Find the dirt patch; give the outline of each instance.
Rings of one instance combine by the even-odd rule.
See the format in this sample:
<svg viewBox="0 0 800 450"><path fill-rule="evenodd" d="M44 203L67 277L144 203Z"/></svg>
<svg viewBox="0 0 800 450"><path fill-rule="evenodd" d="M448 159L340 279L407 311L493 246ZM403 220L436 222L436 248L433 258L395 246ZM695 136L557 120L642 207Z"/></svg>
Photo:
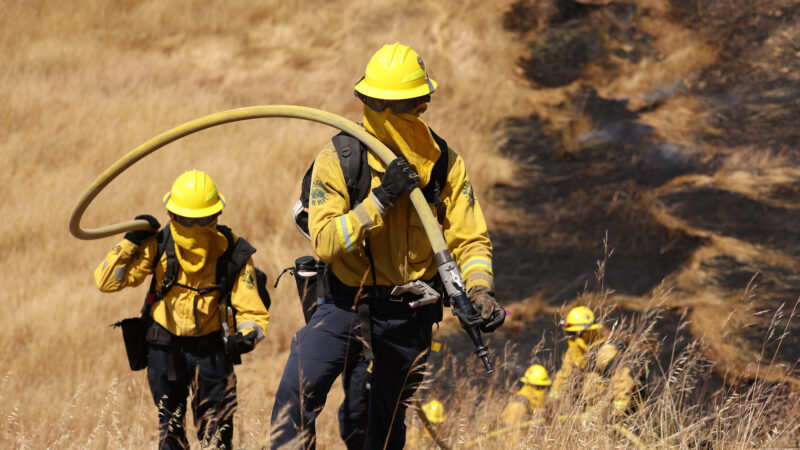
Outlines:
<svg viewBox="0 0 800 450"><path fill-rule="evenodd" d="M796 224L800 222L800 211L774 207L726 190L711 188L700 189L676 193L664 196L660 200L670 208L671 213L681 218L694 227L712 231L723 236L731 236L747 242L788 252L795 256L800 256L800 233L798 233Z"/></svg>
<svg viewBox="0 0 800 450"><path fill-rule="evenodd" d="M800 161L800 8L791 0L713 2L676 0L667 4L617 1L605 6L581 5L567 1L532 1L517 1L503 23L529 44L530 54L518 62L541 103L532 117L508 119L502 126L506 136L500 151L519 162L517 184L497 186L491 199L506 203L513 216L491 233L495 246L496 290L502 302L525 304L534 298L551 308L572 301L587 289L597 289L595 271L609 249L603 285L621 296L620 315L633 318L656 288L671 289L670 311L659 320L658 332L667 347L703 335L704 348L718 360L708 366L732 383L753 378L758 355L773 355L791 366L800 356L797 343L800 326L789 312L800 291L800 277L788 268L800 264L800 234L794 229L800 218L800 178L788 171L778 183L766 175ZM615 96L613 85L620 76L635 82L646 77L684 43L704 41L705 67L693 60L682 74L679 67L670 65L670 79L642 84L642 92L626 87L624 96ZM710 320L711 311L736 311L736 328L718 326L711 332L694 327L695 336L674 334L681 328L672 320L684 311ZM558 339L535 329L552 325L552 318L542 322L535 316L510 328L507 335L524 352L537 341L558 346ZM670 105L694 105L690 108L663 110L659 120L644 121L642 116ZM652 25L668 23L664 33L689 33L675 41ZM682 116L673 122L669 114L675 110ZM761 248L772 256L759 258Z"/></svg>
<svg viewBox="0 0 800 450"><path fill-rule="evenodd" d="M509 121L506 126L509 131L503 153L521 162L519 178L527 181L522 188L500 188L495 193L512 207L524 212L523 226L493 234L496 262L505 269L497 274L498 291L504 298L518 299L543 291L556 302L572 297L593 279L597 261L603 258L603 239L614 251L605 279L611 289L624 294L642 295L660 283L663 278L677 268L701 240L667 228L653 220L647 211L651 201L646 188L659 185L681 174L697 171L694 162L654 139L648 126L637 122L638 114L625 108L625 102L600 98L589 86L578 90L572 100L574 106L579 105L591 126L591 131L578 136L579 147L566 152L559 151L559 141L550 137L543 124L535 117Z"/></svg>
<svg viewBox="0 0 800 450"><path fill-rule="evenodd" d="M800 144L800 41L800 9L795 1L789 0L758 2L739 0L724 2L685 1L678 2L676 12L689 11L693 14L676 14L676 19L716 46L720 57L719 62L709 66L691 83L693 93L707 98L709 108L715 111L711 124L721 132L705 136L717 145L732 147L750 146L752 151L781 152L792 156L795 162L800 161L796 150Z"/></svg>

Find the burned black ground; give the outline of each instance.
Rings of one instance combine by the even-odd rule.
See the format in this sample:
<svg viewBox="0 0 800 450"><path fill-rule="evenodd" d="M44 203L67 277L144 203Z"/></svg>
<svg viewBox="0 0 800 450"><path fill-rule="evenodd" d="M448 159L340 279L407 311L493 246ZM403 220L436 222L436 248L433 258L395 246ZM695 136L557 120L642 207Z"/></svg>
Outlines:
<svg viewBox="0 0 800 450"><path fill-rule="evenodd" d="M490 231L495 247L496 296L505 306L538 298L552 313L521 321L487 338L496 352L512 342L520 361L501 370L522 370L532 360L556 365L561 349L553 310L576 299L583 292L603 289L643 299L662 286L671 290L676 305L662 313L655 330L661 345L656 359L662 368L689 342L698 338L681 325L681 319L699 306L691 298L700 290L719 296L721 321L734 308L748 308L753 317L734 336L763 356L791 365L800 359L800 322L789 314L800 293L800 275L790 267L753 260L723 246L693 269L690 263L700 250L712 246L711 237L733 238L752 248L777 252L800 263L800 211L800 180L778 183L750 197L721 186L691 184L692 177L712 177L726 170L746 171L757 177L770 168L780 170L800 159L800 4L790 0L707 2L700 0L672 0L667 11L672 24L687 28L717 52L717 59L645 95L659 98L634 109L625 98L603 98L590 75L600 72L612 80L620 59L636 63L646 59L657 61L667 57L654 49L658 30L644 29L642 19L654 12L633 2L617 1L605 6L586 5L568 0L519 0L504 17L504 26L529 45L530 54L517 61L533 90L573 86L562 103L552 107L590 125L588 131L577 134L545 116L510 117L500 125L506 136L500 152L518 163L516 182L494 187L488 198L504 203L517 219ZM641 120L643 114L659 110L665 99L690 98L707 108L691 144L676 144ZM468 364L473 364L470 345L455 335L446 342ZM696 270L703 271L706 286L682 285L678 276ZM719 387L724 373L708 379L708 393ZM612 314L630 318L644 311L622 308ZM602 286L596 282L598 262L606 259Z"/></svg>

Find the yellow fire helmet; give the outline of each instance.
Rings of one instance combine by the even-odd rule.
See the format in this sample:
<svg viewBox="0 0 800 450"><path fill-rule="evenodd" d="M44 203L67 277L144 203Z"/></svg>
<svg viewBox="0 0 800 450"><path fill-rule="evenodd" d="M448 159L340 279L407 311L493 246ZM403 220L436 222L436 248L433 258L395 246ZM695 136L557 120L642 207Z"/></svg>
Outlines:
<svg viewBox="0 0 800 450"><path fill-rule="evenodd" d="M443 423L446 419L444 408L443 404L437 400L431 400L423 405L422 409L428 421L435 424Z"/></svg>
<svg viewBox="0 0 800 450"><path fill-rule="evenodd" d="M534 364L527 369L523 376L520 380L525 383L535 386L548 386L552 384L552 381L550 380L549 375L545 367L539 364Z"/></svg>
<svg viewBox="0 0 800 450"><path fill-rule="evenodd" d="M364 76L356 84L354 88L358 92L369 97L386 100L400 100L421 97L433 93L438 84L429 77L425 64L417 52L405 45L396 42L385 45L373 55L366 67Z"/></svg>
<svg viewBox="0 0 800 450"><path fill-rule="evenodd" d="M561 321L561 325L565 331L572 332L581 332L587 330L592 330L597 329L599 325L595 321L595 316L592 310L584 306L578 306L571 309L568 313L566 318Z"/></svg>
<svg viewBox="0 0 800 450"><path fill-rule="evenodd" d="M180 216L192 218L208 217L222 211L225 205L225 198L218 192L214 182L204 171L192 170L183 173L176 179L170 191L163 198L163 203L168 211Z"/></svg>

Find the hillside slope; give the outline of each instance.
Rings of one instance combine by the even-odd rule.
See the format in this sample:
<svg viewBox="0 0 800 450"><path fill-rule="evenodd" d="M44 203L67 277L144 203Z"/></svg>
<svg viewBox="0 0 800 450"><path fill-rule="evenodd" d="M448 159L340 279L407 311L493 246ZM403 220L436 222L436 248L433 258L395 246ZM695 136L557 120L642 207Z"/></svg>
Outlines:
<svg viewBox="0 0 800 450"><path fill-rule="evenodd" d="M538 108L534 115L506 120L503 153L520 162L519 185L500 188L495 196L519 214L501 226L494 237L497 244L498 288L502 298L531 300L555 307L571 303L587 284L594 290L596 262L603 259L603 240L613 252L605 266L603 288L613 291L606 306L632 311L646 311L654 296L675 315L686 314L692 335L699 339L718 376L741 375L751 380L761 351L791 366L800 358L800 319L788 316L800 293L800 237L796 225L800 219L800 46L800 7L796 1L732 2L611 2L600 6L561 1L517 2L505 17L505 24L530 46L530 54L518 62L531 84L530 101ZM781 310L777 326L789 332L779 349L776 341L765 342L772 315ZM787 373L761 369L760 377L777 381ZM527 327L512 318L515 329ZM790 386L800 389L794 374Z"/></svg>
<svg viewBox="0 0 800 450"><path fill-rule="evenodd" d="M512 313L502 330L487 337L499 372L483 378L455 321L448 317L435 332L446 349L434 355L422 398L442 397L450 411L443 435L452 443L485 437L525 367L535 359L554 369L563 344L555 323L566 307L586 302L602 313L606 322L641 338L646 351L634 345L630 353L650 357L653 402L628 419L657 446L792 446L796 443L800 328L794 308L800 291L800 240L794 226L800 213L800 3L796 0L517 0L495 2L438 0L399 5L391 1L227 2L87 1L10 0L0 18L0 50L6 70L0 71L0 149L4 219L0 225L0 275L6 296L0 320L0 381L0 444L15 448L151 448L156 438L155 415L143 373L128 370L119 333L106 325L138 312L144 288L112 295L98 293L90 274L118 237L84 243L67 234L66 221L75 200L99 173L136 145L174 126L212 112L257 104L293 104L318 107L359 121L361 113L351 90L370 54L383 43L400 40L419 50L440 86L424 119L464 156L494 240L498 298ZM272 120L227 125L186 138L145 159L109 185L88 210L82 225L95 228L148 212L167 222L160 200L177 174L194 167L210 171L229 203L222 221L257 246L256 263L273 277L311 248L288 218L303 173L332 130L295 121ZM237 369L239 400L235 442L249 449L266 443L272 401L292 335L303 323L291 281L273 290L272 318L266 339ZM543 447L576 446L573 430L584 426L583 446L612 447L621 443L612 423L589 424L571 409L569 422L532 427L524 445ZM321 448L341 448L335 411L342 392L336 385L317 424ZM485 440L483 448L507 448L511 441Z"/></svg>

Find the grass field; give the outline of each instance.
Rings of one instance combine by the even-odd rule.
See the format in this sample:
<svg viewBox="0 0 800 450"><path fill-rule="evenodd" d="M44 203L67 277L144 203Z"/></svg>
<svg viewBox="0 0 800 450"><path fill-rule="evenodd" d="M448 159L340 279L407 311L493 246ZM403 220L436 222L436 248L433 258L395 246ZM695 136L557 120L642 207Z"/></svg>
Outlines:
<svg viewBox="0 0 800 450"><path fill-rule="evenodd" d="M800 290L793 274L800 269L796 241L754 240L737 234L741 216L695 214L716 204L691 204L700 188L731 192L771 209L746 210L763 218L777 209L789 213L752 225L767 234L789 235L798 209L796 156L798 63L800 30L797 1L766 1L757 13L770 28L755 47L731 56L710 27L726 24L720 11L686 1L638 0L625 20L647 30L649 38L624 42L617 34L625 7L578 6L578 19L567 17L561 1L492 2L440 0L400 3L384 1L217 1L207 2L3 0L0 18L0 125L2 221L0 225L0 279L5 291L0 330L0 442L4 448L151 448L156 440L156 417L143 372L129 372L120 335L107 325L138 312L145 288L104 295L95 288L91 273L118 238L78 241L67 232L67 219L75 201L98 174L140 143L174 126L213 112L260 104L292 104L319 108L360 121L360 105L351 92L371 54L386 42L402 41L420 52L439 88L423 118L465 159L492 233L498 235L498 291L512 315L505 330L491 341L500 370L494 380L482 380L469 354L452 342L461 338L452 318L445 321L436 336L450 344L435 360L423 397L442 396L451 412L443 434L453 445L486 436L522 369L552 343L554 318L566 303L590 302L601 310L636 311L624 325L635 342L647 343L654 337L646 323L670 323L686 340L656 379L652 397L624 424L650 446L790 447L798 444L797 318L793 306ZM300 121L270 119L225 125L189 136L144 159L114 181L92 204L81 223L87 228L116 223L147 212L167 222L160 200L178 174L193 167L210 173L229 202L220 220L259 248L254 261L272 277L311 249L289 218L302 174L334 130ZM235 444L256 449L267 442L272 402L293 333L304 323L291 279L275 289L267 338L237 369L239 397ZM592 99L618 99L670 149L708 165L636 190L604 183L582 185L584 180L615 180L622 160L594 160L592 144L613 129L592 115ZM748 92L726 97L711 89L727 83L710 68L729 65L746 57L782 76L770 98L786 96L785 108L746 105L769 135L783 134L779 145L764 149L741 130L748 122L729 113ZM531 447L630 446L609 418L587 419L566 405L552 405L548 416L569 418L527 428L517 445ZM549 51L565 42L559 61L582 53L554 29L590 17L596 41L630 56L645 46L653 52L607 64L587 58L573 81L569 70L555 78L568 83L550 87L552 77L537 70L548 65ZM538 259L508 236L592 256L586 260L561 260L577 273L511 263ZM624 276L608 272L614 292L593 282L603 232L580 233L608 225ZM342 394L337 382L317 425L319 448L342 448L335 413ZM513 118L533 118L548 145L531 145L539 135L508 123ZM653 282L635 290L616 289L645 270ZM754 272L766 273L765 290L747 289ZM547 150L550 159L512 151L517 146ZM481 448L506 448L509 440L485 438ZM625 358L641 362L648 354L634 346ZM559 164L580 167L580 175L564 176ZM719 280L731 274L746 278L732 287ZM625 260L627 238L634 242L633 259ZM543 284L550 272L562 292ZM535 325L542 328L535 340L525 331ZM617 142L620 154L638 143ZM725 381L708 393L711 378ZM603 210L597 219L580 213Z"/></svg>

